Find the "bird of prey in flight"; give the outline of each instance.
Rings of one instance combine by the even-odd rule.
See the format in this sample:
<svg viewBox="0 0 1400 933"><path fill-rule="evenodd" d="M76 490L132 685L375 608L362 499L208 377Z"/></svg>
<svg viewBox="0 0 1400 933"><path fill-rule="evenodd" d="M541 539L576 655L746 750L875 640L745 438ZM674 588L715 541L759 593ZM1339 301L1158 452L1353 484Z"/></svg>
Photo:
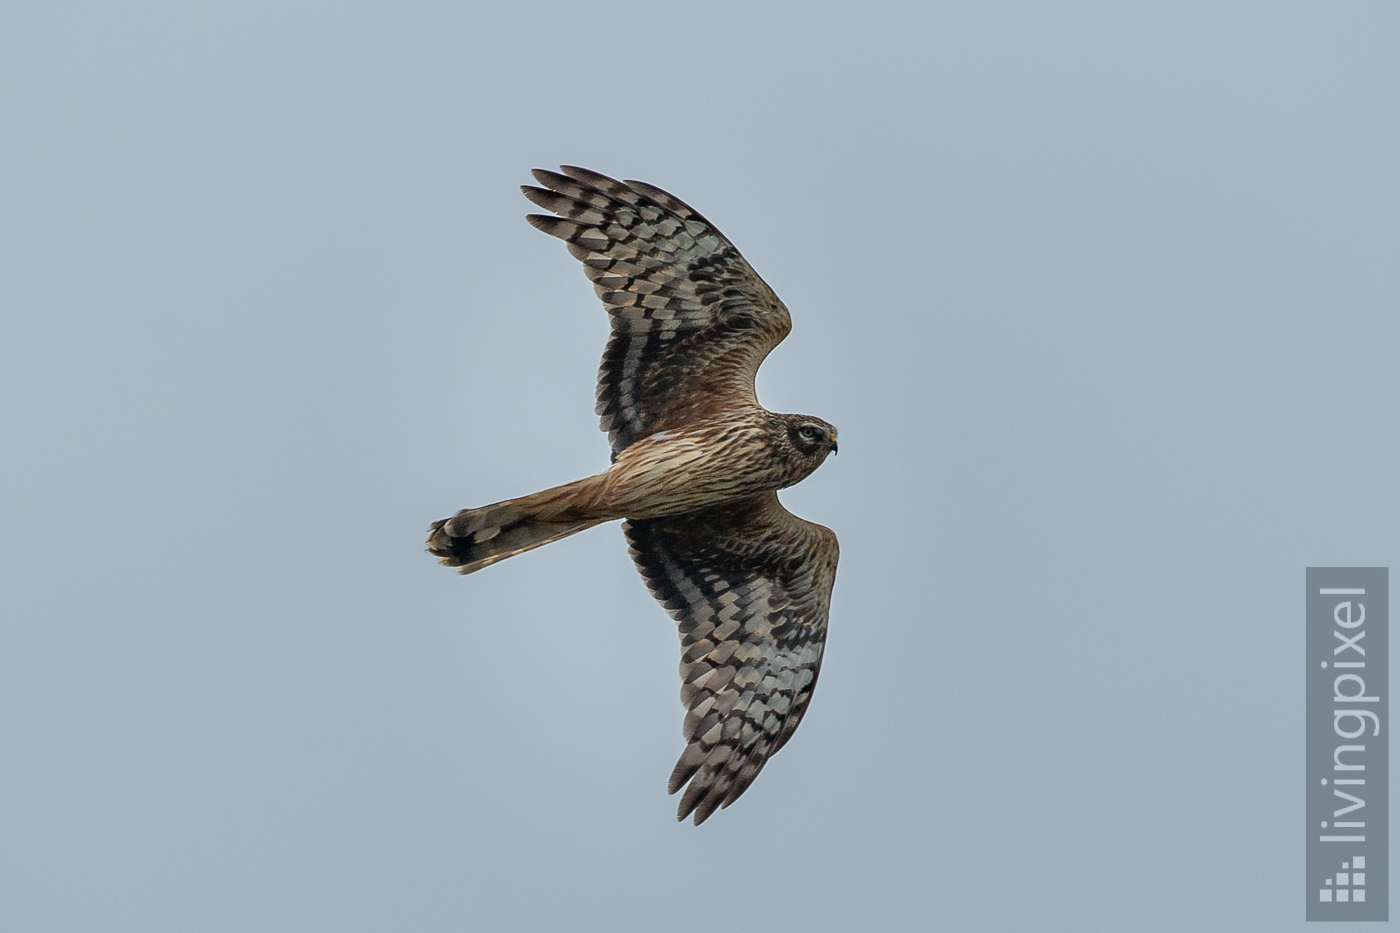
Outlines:
<svg viewBox="0 0 1400 933"><path fill-rule="evenodd" d="M596 410L612 445L612 463L605 472L530 495L460 512L431 526L427 550L464 574L607 521L621 518L631 555L652 593L680 627L684 750L669 780L671 794L685 787L677 818L693 814L696 825L738 798L792 735L806 710L818 677L838 556L837 538L829 528L800 519L782 507L775 492L805 479L837 448L837 430L816 416L769 413L756 399L755 376L761 362L791 330L789 311L728 240L700 214L665 191L640 181L620 181L579 167L563 166L560 172L534 170L537 186L522 186L525 197L551 213L527 216L533 226L566 242L609 312L611 331L598 376Z"/></svg>

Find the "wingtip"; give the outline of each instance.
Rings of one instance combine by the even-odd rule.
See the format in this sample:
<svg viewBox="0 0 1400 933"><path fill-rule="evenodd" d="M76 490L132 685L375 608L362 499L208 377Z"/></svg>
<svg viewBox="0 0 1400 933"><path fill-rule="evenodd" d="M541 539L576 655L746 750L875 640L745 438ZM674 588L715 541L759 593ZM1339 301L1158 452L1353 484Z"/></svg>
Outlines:
<svg viewBox="0 0 1400 933"><path fill-rule="evenodd" d="M566 176L580 181L597 180L604 180L613 182L617 180L593 170L581 166L568 164L562 164L559 168L560 172Z"/></svg>
<svg viewBox="0 0 1400 933"><path fill-rule="evenodd" d="M688 817L692 819L693 825L698 826L702 824L712 815L716 808L712 807L706 808L702 806L693 806L688 809L683 807L678 809L677 816L677 821L684 823Z"/></svg>
<svg viewBox="0 0 1400 933"><path fill-rule="evenodd" d="M576 165L560 165L560 172L573 182L587 187L613 198L619 198L629 202L636 196L634 191L630 190L628 185L611 176Z"/></svg>
<svg viewBox="0 0 1400 933"><path fill-rule="evenodd" d="M554 210L552 203L557 196L551 190L531 185L520 185L520 191L530 201L536 205L547 210Z"/></svg>

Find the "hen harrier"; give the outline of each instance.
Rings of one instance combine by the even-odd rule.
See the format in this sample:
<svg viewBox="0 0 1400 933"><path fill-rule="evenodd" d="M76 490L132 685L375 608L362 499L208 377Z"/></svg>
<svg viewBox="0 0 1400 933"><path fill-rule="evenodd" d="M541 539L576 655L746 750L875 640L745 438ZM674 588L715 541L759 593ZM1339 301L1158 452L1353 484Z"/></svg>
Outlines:
<svg viewBox="0 0 1400 933"><path fill-rule="evenodd" d="M544 187L522 186L526 198L559 216L528 215L533 226L568 243L609 312L612 330L599 372L596 409L612 444L612 465L600 474L517 499L460 512L431 526L427 549L464 574L609 520L621 519L632 557L652 593L679 625L685 748L670 778L669 793L689 783L678 807L678 820L692 814L697 825L738 798L795 731L808 705L819 671L838 556L837 536L829 529L794 516L781 505L775 492L805 479L838 447L835 427L813 416L770 413L756 401L755 374L764 357L791 331L789 311L728 240L701 215L667 192L638 181L619 181L582 168L564 166L561 174L537 169L532 175Z"/></svg>

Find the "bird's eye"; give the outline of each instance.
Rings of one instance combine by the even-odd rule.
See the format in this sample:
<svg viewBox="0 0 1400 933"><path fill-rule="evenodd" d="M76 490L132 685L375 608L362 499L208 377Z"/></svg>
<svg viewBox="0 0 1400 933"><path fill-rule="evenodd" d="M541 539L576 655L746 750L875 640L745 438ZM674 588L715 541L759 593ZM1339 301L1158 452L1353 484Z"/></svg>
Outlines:
<svg viewBox="0 0 1400 933"><path fill-rule="evenodd" d="M819 431L815 426L809 425L799 428L799 433L805 440L816 440L819 436Z"/></svg>

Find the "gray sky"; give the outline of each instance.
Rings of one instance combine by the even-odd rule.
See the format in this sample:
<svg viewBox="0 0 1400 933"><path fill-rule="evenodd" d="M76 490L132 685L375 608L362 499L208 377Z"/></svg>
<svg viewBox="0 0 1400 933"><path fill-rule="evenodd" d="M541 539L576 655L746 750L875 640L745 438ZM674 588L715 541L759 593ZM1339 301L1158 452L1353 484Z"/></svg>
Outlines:
<svg viewBox="0 0 1400 933"><path fill-rule="evenodd" d="M0 928L17 931L902 930L1303 931L1303 570L1308 565L1399 565L1397 291L1400 286L1400 10L1394 3L946 4L324 4L11 3L0 39L0 639ZM742 799L698 829L675 823L664 782L681 747L675 630L634 572L614 524L460 579L421 552L432 519L598 471L608 462L591 401L607 321L574 259L523 221L528 169L562 161L656 183L695 205L730 237L791 308L796 327L758 379L766 406L819 415L841 427L842 452L783 501L840 534L842 557L821 684L803 727Z"/></svg>

